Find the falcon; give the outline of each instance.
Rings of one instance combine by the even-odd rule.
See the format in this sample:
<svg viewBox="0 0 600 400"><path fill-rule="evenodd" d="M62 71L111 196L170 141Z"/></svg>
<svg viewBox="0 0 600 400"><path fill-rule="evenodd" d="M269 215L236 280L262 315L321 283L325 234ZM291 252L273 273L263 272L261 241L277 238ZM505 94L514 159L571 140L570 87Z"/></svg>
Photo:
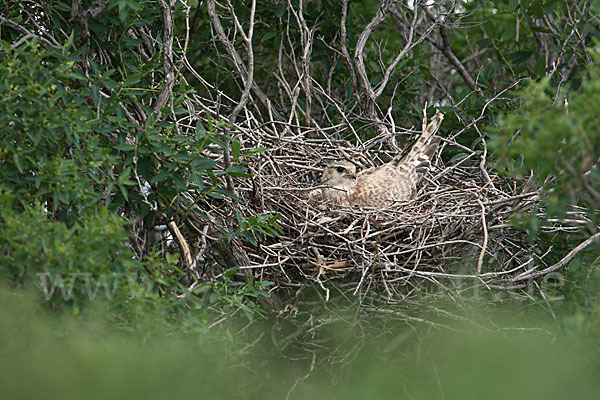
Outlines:
<svg viewBox="0 0 600 400"><path fill-rule="evenodd" d="M436 135L443 119L443 114L438 113L424 129L417 141L406 151L401 153L386 164L365 170L357 174L355 167L352 163L345 161L334 162L325 167L320 184L327 186L318 192L318 196L327 206L335 205L369 207L382 208L412 199L416 192L416 186L430 167L431 160L440 142L440 137Z"/></svg>
<svg viewBox="0 0 600 400"><path fill-rule="evenodd" d="M342 205L346 206L350 205L350 195L356 183L357 178L355 165L347 161L342 160L331 163L324 168L321 180L321 185L325 185L325 188L317 192L311 192L312 196L316 195L328 206Z"/></svg>

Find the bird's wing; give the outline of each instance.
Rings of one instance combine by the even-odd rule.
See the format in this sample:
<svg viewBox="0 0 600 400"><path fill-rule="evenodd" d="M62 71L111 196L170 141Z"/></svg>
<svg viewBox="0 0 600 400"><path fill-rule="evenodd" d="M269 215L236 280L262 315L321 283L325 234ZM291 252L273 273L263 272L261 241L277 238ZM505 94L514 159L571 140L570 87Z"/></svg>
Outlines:
<svg viewBox="0 0 600 400"><path fill-rule="evenodd" d="M407 201L413 196L417 184L430 167L430 161L440 142L440 138L435 136L443 119L443 114L438 113L426 127L415 143L408 151L396 157L390 162L379 167L368 169L357 174L357 181L350 195L351 203L355 205L381 207L386 206L398 201Z"/></svg>
<svg viewBox="0 0 600 400"><path fill-rule="evenodd" d="M431 160L440 142L440 136L435 136L439 129L443 120L443 114L438 113L425 128L420 136L414 144L409 148L408 152L404 152L393 159L390 163L400 169L403 173L408 175L415 185L429 169Z"/></svg>

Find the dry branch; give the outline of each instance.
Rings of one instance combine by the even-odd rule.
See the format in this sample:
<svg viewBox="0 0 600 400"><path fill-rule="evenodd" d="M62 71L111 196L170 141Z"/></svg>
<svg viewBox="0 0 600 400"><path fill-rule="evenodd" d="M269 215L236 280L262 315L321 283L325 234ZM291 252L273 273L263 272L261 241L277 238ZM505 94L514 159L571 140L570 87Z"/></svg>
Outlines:
<svg viewBox="0 0 600 400"><path fill-rule="evenodd" d="M446 166L439 157L433 161L436 167L422 184L415 200L382 209L340 207L335 210L321 210L309 201L308 193L318 185L318 172L328 160L343 158L349 154L354 161L365 152L372 154L379 163L393 158L394 152L379 146L377 141L352 145L345 141L332 139L343 126L334 127L327 134L328 139L309 139L303 134L303 140L286 140L264 128L268 125L250 118L234 127L244 138L242 152L258 145L272 149L265 156L250 163L254 180L240 179L235 183L242 202L234 208L245 217L260 214L279 214L283 237L267 239L256 248L238 239L228 248L222 239L216 239L216 250L228 265L242 266L244 272L260 274L261 279L273 281L282 287L308 281L322 288L327 298L329 291L341 282L354 282L353 286L340 290L363 297L383 291L400 296L424 285L444 286L441 280L465 281L491 288L519 289L516 283L554 271L561 265L531 274L532 259L537 256L533 247L522 247L524 233L510 227L510 217L515 210L530 212L536 208L538 192L520 192L514 181L501 178L485 164L470 165L466 162ZM235 230L235 221L231 213L232 208L221 200L206 199L193 207L201 207L211 218L210 236L219 237L219 227L231 231ZM202 232L207 221L197 220L191 222L190 246L198 242L194 237ZM446 138L446 144L456 145L455 140ZM198 254L206 251L196 247L193 253ZM490 175L494 176L493 184L488 180ZM310 127L299 127L306 132ZM204 118L200 113L195 118Z"/></svg>
<svg viewBox="0 0 600 400"><path fill-rule="evenodd" d="M511 227L510 216L516 211L524 213L535 211L540 193L510 178L501 178L487 163L487 143L482 139L483 155L457 141L463 133L474 130L483 139L478 123L486 118L489 105L520 84L520 79L488 97L479 115L470 121L459 119L464 128L457 132L443 132L443 148L460 148L468 155L457 163L445 164L441 155L432 160L435 167L423 181L415 200L383 209L341 207L335 210L324 210L309 202L309 192L318 186L320 169L328 162L337 159L351 160L360 168L369 168L394 158L399 150L394 137L399 134L418 135L414 130L400 127L392 110L395 93L384 113L379 107L400 61L426 40L438 49L437 60L457 70L471 90L481 94L465 60L460 60L452 53L449 38L452 14L437 16L420 2L412 9L392 0L384 0L353 44L349 42L346 22L350 1L341 1L341 27L335 41L324 44L336 55L331 64L345 65L354 100L332 90L333 65L325 80L318 77L312 52L319 25L310 25L305 18L305 2L287 3L288 30L284 34L271 75L278 95L263 93L255 80L261 67L253 48L256 2L252 0L248 21L239 20L232 2L208 0L206 9L212 26L214 48L223 49L232 68L230 81L239 91L225 92L217 82L208 82L187 60L188 31L182 48L173 50L172 4L159 0L163 16L163 68L162 89L154 108L160 110L169 103L177 66L182 70L181 79L196 78L209 94L193 95L188 102L189 114L175 121L179 134L193 136L198 121L207 126L207 114L214 119L224 118L229 123L224 134L238 138L241 154L258 146L271 149L260 158L247 158L253 179L227 179L227 187L241 199L240 203L207 197L190 190L174 203L178 224L168 223L189 270L197 270L200 278L214 274L214 265L238 268L263 280L275 281L280 287L296 287L312 283L328 297L332 289L349 296L356 295L362 300L372 295L382 295L389 299L407 297L425 286L443 288L450 282L467 281L469 286L510 289L526 286L526 282L563 267L571 258L549 267L533 246L523 244L524 233ZM223 231L233 232L237 229L236 212L244 218L264 213L280 215L281 238L267 238L256 247L241 239L225 240ZM380 78L376 86L368 75L365 60L380 43L373 43L376 30L390 14L403 35L402 47L385 59L379 47ZM575 216L562 223L550 221L547 229L580 231L587 222ZM228 149L214 156L217 169L227 170L232 162ZM580 18L573 9L572 38L581 36ZM354 129L358 120L363 130L373 127L376 135L369 137ZM438 91L433 88L423 98L437 101ZM198 207L209 219L200 217L190 211ZM186 27L189 31L189 8L186 8ZM587 240L575 250L581 250L592 242ZM298 27L290 33L290 20ZM138 111L131 108L132 120ZM356 48L351 58L348 48Z"/></svg>

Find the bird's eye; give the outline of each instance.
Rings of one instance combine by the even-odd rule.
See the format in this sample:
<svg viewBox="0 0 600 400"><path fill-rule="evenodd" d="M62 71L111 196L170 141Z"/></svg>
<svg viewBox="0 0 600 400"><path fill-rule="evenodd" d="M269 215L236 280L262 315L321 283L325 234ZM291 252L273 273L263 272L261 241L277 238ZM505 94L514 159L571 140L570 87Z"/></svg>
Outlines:
<svg viewBox="0 0 600 400"><path fill-rule="evenodd" d="M345 171L344 167L338 166L337 169L338 172L341 173L345 172Z"/></svg>

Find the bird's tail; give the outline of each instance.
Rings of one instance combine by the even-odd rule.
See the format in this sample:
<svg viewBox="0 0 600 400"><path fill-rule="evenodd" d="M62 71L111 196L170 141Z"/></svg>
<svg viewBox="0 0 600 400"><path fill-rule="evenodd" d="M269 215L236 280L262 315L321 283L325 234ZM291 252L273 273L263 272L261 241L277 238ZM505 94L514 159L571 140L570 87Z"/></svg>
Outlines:
<svg viewBox="0 0 600 400"><path fill-rule="evenodd" d="M416 176L418 181L429 170L431 160L440 142L440 137L436 135L441 125L443 118L443 113L438 113L424 129L422 133L415 143L411 146L407 152L403 152L394 158L392 163L396 165L401 169Z"/></svg>

